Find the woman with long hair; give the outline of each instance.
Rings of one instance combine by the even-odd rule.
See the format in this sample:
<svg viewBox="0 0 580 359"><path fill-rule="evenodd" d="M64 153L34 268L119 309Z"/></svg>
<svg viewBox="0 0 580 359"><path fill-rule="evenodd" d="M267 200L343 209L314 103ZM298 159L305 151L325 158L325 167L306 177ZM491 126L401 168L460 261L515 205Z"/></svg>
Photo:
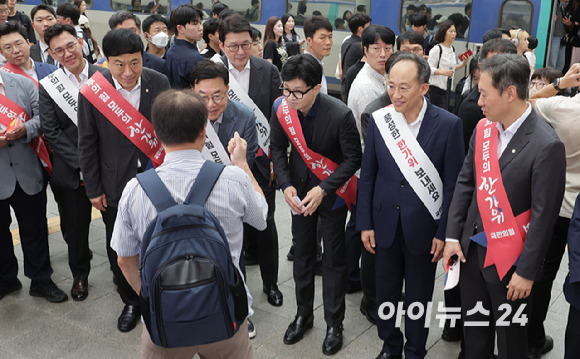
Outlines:
<svg viewBox="0 0 580 359"><path fill-rule="evenodd" d="M430 50L428 62L432 70L433 77L431 75L429 90L430 98L430 102L435 105L444 109L448 109L447 96L447 92L451 91L452 81L455 71L467 66L467 56L462 63L458 63L455 51L452 45L456 38L457 34L453 21L447 20L439 25L439 28L435 36L436 45Z"/></svg>
<svg viewBox="0 0 580 359"><path fill-rule="evenodd" d="M302 46L305 40L300 38L300 37L296 32L294 28L295 26L295 20L293 15L288 14L284 14L281 19L284 30L282 38L282 45L284 46L288 56L291 56L299 54L303 52Z"/></svg>
<svg viewBox="0 0 580 359"><path fill-rule="evenodd" d="M284 30L281 19L275 16L273 16L268 19L264 32L264 38L263 42L264 46L263 53L263 58L274 64L278 68L279 72L286 61L288 57L286 51L282 45L282 37L284 33Z"/></svg>

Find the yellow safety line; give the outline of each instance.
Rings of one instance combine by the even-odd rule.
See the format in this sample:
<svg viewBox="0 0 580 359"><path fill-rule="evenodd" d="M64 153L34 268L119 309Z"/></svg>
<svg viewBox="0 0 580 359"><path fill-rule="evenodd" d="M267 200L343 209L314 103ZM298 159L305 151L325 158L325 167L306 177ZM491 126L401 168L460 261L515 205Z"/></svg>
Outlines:
<svg viewBox="0 0 580 359"><path fill-rule="evenodd" d="M55 216L57 217L49 218L47 221L48 230L48 234L52 234L61 230L60 225L60 216ZM18 228L11 230L14 246L19 245L20 243L20 238ZM94 208L92 210L92 220L96 219L101 218L101 212Z"/></svg>

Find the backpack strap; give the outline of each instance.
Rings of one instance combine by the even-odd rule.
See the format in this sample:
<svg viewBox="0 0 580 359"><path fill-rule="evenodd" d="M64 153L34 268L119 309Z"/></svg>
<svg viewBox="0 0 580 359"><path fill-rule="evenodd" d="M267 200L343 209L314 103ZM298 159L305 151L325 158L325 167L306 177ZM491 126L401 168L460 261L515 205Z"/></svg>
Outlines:
<svg viewBox="0 0 580 359"><path fill-rule="evenodd" d="M443 50L440 44L437 44L437 48L438 47L440 52L439 56L439 60L438 60L436 68L439 69L439 67L442 55Z"/></svg>
<svg viewBox="0 0 580 359"><path fill-rule="evenodd" d="M219 164L212 161L205 161L191 189L184 202L184 204L196 204L203 207L215 184L221 173L225 167L223 164Z"/></svg>
<svg viewBox="0 0 580 359"><path fill-rule="evenodd" d="M177 204L155 170L156 169L150 169L150 170L137 174L136 178L147 195L155 207L158 213L162 212L162 211L174 206Z"/></svg>

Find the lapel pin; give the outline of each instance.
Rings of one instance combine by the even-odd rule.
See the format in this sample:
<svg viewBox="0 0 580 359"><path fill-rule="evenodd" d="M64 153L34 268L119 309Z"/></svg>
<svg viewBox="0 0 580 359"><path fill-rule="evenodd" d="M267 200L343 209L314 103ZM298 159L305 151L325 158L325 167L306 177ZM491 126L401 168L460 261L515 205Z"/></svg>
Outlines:
<svg viewBox="0 0 580 359"><path fill-rule="evenodd" d="M146 93L150 92L149 91L148 87L146 90Z"/></svg>
<svg viewBox="0 0 580 359"><path fill-rule="evenodd" d="M512 153L516 153L516 150L514 149L512 149Z"/></svg>

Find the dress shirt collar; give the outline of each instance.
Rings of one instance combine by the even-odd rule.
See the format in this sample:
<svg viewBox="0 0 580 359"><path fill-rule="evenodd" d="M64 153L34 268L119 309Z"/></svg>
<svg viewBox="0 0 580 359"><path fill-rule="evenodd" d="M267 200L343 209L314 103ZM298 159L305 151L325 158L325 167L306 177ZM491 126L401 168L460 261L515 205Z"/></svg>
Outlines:
<svg viewBox="0 0 580 359"><path fill-rule="evenodd" d="M123 91L126 93L131 94L135 93L138 89L140 92L141 84L141 76L140 76L137 83L132 90L129 91L124 89L120 83L113 77L112 76L113 80L116 90L120 92Z"/></svg>
<svg viewBox="0 0 580 359"><path fill-rule="evenodd" d="M422 107L415 121L410 124L407 125L410 127L419 127L423 120L425 116L427 108L428 107L427 102L425 98L423 98L422 103Z"/></svg>
<svg viewBox="0 0 580 359"><path fill-rule="evenodd" d="M499 122L495 123L499 131L499 135L505 137L503 138L509 137L509 140L515 134L522 124L526 118L530 115L531 111L531 104L527 102L527 107L525 112L513 123L506 129L504 131L503 125Z"/></svg>
<svg viewBox="0 0 580 359"><path fill-rule="evenodd" d="M297 111L299 115L305 118L306 119L314 119L316 116L319 105L320 94L318 94L315 101L313 105L305 117L304 115L301 111Z"/></svg>
<svg viewBox="0 0 580 359"><path fill-rule="evenodd" d="M230 72L235 69L236 73L241 73L247 71L245 70L249 71L250 69L250 60L249 58L243 70L242 71L238 71L233 65L231 61L228 58L228 69Z"/></svg>
<svg viewBox="0 0 580 359"><path fill-rule="evenodd" d="M184 160L188 160L199 161L203 162L204 160L201 154L201 152L195 149L188 149L186 150L182 150L174 151L166 153L163 164L163 165L159 167L165 167L166 165L170 165L175 162L179 162Z"/></svg>
<svg viewBox="0 0 580 359"><path fill-rule="evenodd" d="M304 53L307 54L311 55L312 56L322 65L324 65L323 61L318 59L319 58L312 53L307 50L304 50ZM323 75L324 77L324 72Z"/></svg>
<svg viewBox="0 0 580 359"><path fill-rule="evenodd" d="M39 40L39 44L41 52L44 54L48 54L47 51L49 48L49 46L43 42L44 41Z"/></svg>
<svg viewBox="0 0 580 359"><path fill-rule="evenodd" d="M5 95L5 87L2 76L0 76L0 94Z"/></svg>
<svg viewBox="0 0 580 359"><path fill-rule="evenodd" d="M385 86L386 80L386 75L383 75L378 72L370 66L368 62L366 62L363 67L368 74L371 79L378 82L382 83L384 87Z"/></svg>
<svg viewBox="0 0 580 359"><path fill-rule="evenodd" d="M88 68L89 68L88 64L89 64L87 60L83 59L85 63L84 67L79 77L80 77L81 81L79 82L83 83L89 77L89 73ZM65 73L68 77L72 79L73 78L78 81L76 75L71 72L65 67L63 65L63 69ZM114 80L116 86L118 84L117 83L115 79Z"/></svg>

